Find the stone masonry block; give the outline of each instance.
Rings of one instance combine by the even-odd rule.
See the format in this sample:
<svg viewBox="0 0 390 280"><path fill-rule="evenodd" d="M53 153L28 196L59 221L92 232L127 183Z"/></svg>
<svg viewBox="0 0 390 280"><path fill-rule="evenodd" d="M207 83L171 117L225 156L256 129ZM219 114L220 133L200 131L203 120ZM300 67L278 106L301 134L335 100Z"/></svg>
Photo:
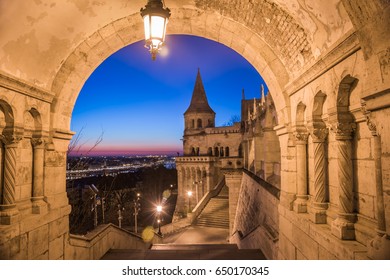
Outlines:
<svg viewBox="0 0 390 280"><path fill-rule="evenodd" d="M49 259L51 260L55 260L60 258L64 253L64 235L62 235L59 237L49 242Z"/></svg>
<svg viewBox="0 0 390 280"><path fill-rule="evenodd" d="M64 217L54 221L49 224L49 240L52 241L63 235L68 232L69 226L69 220L67 216Z"/></svg>
<svg viewBox="0 0 390 280"><path fill-rule="evenodd" d="M112 35L116 33L116 31L113 25L114 24L109 24L105 26L98 31L102 38L105 39L112 36Z"/></svg>
<svg viewBox="0 0 390 280"><path fill-rule="evenodd" d="M295 260L296 258L296 249L292 242L283 234L280 234L279 237L279 250L286 260Z"/></svg>
<svg viewBox="0 0 390 280"><path fill-rule="evenodd" d="M45 253L48 249L48 225L44 225L28 233L28 258L30 259L34 259Z"/></svg>
<svg viewBox="0 0 390 280"><path fill-rule="evenodd" d="M318 243L313 240L310 236L301 230L296 226L293 226L292 233L292 241L295 246L300 249L305 258L309 259L314 260L318 259Z"/></svg>

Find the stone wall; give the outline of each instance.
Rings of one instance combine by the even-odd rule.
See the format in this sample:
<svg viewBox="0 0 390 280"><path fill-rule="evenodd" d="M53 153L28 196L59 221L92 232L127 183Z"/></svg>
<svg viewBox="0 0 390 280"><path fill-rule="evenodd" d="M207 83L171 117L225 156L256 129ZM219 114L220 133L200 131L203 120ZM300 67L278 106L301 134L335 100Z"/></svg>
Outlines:
<svg viewBox="0 0 390 280"><path fill-rule="evenodd" d="M279 216L278 218L279 193L278 189L270 185L263 180L247 171L243 172L234 224L233 233L230 242L235 243L241 248L257 248L262 250L267 259L276 259L278 255Z"/></svg>

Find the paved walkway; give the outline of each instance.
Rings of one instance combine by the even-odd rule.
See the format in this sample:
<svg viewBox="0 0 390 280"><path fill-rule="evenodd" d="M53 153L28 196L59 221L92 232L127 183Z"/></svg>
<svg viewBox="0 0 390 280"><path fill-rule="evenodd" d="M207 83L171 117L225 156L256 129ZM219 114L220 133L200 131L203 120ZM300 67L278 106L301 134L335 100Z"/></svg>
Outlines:
<svg viewBox="0 0 390 280"><path fill-rule="evenodd" d="M195 226L191 226L177 233L169 235L164 238L164 244L154 244L150 250L111 250L104 255L102 259L107 260L135 260L139 259L150 260L238 260L265 260L263 253L259 250L239 250L236 244L228 244L227 240L228 234L228 229Z"/></svg>
<svg viewBox="0 0 390 280"><path fill-rule="evenodd" d="M167 244L224 244L228 243L227 238L228 238L229 230L227 229L195 226L191 226L177 233L172 234L164 237L164 243Z"/></svg>

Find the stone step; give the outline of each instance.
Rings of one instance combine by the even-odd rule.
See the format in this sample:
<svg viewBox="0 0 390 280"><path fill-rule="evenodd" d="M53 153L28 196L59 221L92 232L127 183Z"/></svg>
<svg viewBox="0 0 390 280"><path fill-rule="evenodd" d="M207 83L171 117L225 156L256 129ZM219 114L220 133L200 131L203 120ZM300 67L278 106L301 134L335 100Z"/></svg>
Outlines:
<svg viewBox="0 0 390 280"><path fill-rule="evenodd" d="M239 249L233 244L210 244L201 245L203 244L190 245L184 244L186 245L170 245L166 247L159 245L153 249L146 250L114 249L109 250L102 258L104 260L265 260L266 258L260 250Z"/></svg>
<svg viewBox="0 0 390 280"><path fill-rule="evenodd" d="M238 250L238 248L236 244L153 244L150 250L177 250L175 251L184 250L208 250L221 249Z"/></svg>

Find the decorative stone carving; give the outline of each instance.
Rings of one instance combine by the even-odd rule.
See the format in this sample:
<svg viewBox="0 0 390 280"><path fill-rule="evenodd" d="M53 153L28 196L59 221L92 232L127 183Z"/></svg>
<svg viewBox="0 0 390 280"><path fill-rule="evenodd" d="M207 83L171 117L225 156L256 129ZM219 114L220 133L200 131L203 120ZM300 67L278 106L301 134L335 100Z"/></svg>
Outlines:
<svg viewBox="0 0 390 280"><path fill-rule="evenodd" d="M44 148L44 145L46 141L44 139L40 138L32 138L31 141L32 146L35 148Z"/></svg>
<svg viewBox="0 0 390 280"><path fill-rule="evenodd" d="M18 135L12 134L7 134L3 135L0 135L0 139L4 144L5 146L16 145L22 140L22 137Z"/></svg>
<svg viewBox="0 0 390 280"><path fill-rule="evenodd" d="M367 125L369 129L373 136L378 136L377 129L376 125L373 122L371 116L371 112L366 109L366 105L365 102L362 102L361 105L362 105L361 110L365 117Z"/></svg>
<svg viewBox="0 0 390 280"><path fill-rule="evenodd" d="M293 134L295 138L298 143L297 144L300 142L302 143L300 144L306 144L308 139L308 135L310 135L306 132L303 132L297 131L293 133Z"/></svg>
<svg viewBox="0 0 390 280"><path fill-rule="evenodd" d="M328 134L328 128L324 127L325 128L316 128L312 129L311 134L312 138L314 143L323 143L325 141Z"/></svg>
<svg viewBox="0 0 390 280"><path fill-rule="evenodd" d="M378 56L380 66L382 82L386 81L385 80L385 76L388 76L390 72L390 48L389 46L386 50L379 53Z"/></svg>
<svg viewBox="0 0 390 280"><path fill-rule="evenodd" d="M356 125L355 123L345 122L337 122L330 127L333 132L335 133L336 139L337 140L349 140L352 138L352 134L355 130L356 129Z"/></svg>

